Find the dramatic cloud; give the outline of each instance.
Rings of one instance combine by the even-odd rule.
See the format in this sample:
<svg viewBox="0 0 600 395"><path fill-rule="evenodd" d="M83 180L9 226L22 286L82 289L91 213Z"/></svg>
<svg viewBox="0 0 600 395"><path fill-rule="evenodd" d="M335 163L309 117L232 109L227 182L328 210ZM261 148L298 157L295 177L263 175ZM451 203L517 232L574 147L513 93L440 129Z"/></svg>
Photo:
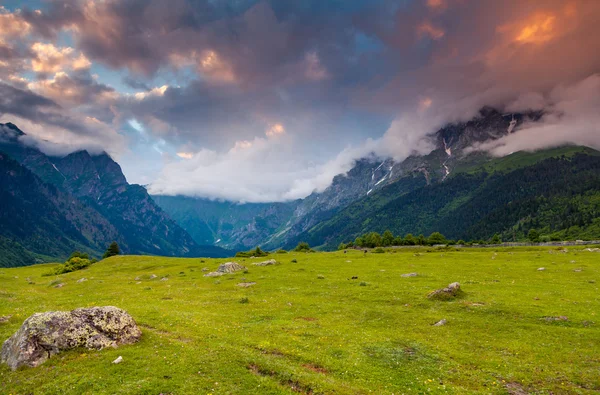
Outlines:
<svg viewBox="0 0 600 395"><path fill-rule="evenodd" d="M33 134L55 142L66 141L122 152L123 169L132 181L151 183L152 191L248 201L291 200L326 187L337 173L347 171L358 157L372 153L401 160L412 154L427 153L432 147L428 136L447 123L465 121L475 116L484 105L511 112L543 110L541 123L523 125L513 134L493 144L472 147L499 155L522 149L530 150L569 143L599 147L597 115L600 56L598 49L600 2L584 0L387 0L309 1L247 0L226 1L188 0L56 0L34 6L24 0L20 10L0 8L0 108L2 119L32 127Z"/></svg>

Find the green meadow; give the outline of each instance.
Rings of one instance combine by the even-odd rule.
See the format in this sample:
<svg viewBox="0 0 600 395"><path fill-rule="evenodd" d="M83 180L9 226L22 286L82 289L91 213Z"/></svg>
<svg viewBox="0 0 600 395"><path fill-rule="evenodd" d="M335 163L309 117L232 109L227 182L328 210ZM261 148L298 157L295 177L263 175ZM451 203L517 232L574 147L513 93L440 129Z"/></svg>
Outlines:
<svg viewBox="0 0 600 395"><path fill-rule="evenodd" d="M96 263L86 269L66 274L45 276L57 267L51 264L0 270L0 317L11 317L0 321L0 341L9 338L28 316L36 312L94 306L113 305L130 312L144 333L139 343L114 349L94 350L78 349L60 353L39 367L12 371L5 365L0 365L0 394L419 394L423 393L474 394L593 394L600 392L600 253L577 247L559 248L438 249L410 248L378 253L349 252L271 254L281 264L262 267L251 265L263 259L234 259L248 270L220 277L204 277L204 267L214 271L219 264L232 259L188 259L142 256L116 256ZM429 301L427 293L457 280L465 293L451 301ZM448 322L442 326L432 325L443 319ZM122 364L110 363L122 355ZM243 288L239 283L257 283ZM414 272L417 277L401 277Z"/></svg>

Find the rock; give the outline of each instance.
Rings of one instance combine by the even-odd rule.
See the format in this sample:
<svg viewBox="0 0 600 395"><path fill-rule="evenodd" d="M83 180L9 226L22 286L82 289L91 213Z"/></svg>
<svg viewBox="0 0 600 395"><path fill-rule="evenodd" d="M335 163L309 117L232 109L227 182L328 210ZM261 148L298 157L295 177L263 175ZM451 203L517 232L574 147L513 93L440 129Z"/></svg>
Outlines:
<svg viewBox="0 0 600 395"><path fill-rule="evenodd" d="M135 278L134 281L140 281L141 280L141 276L140 278L139 276Z"/></svg>
<svg viewBox="0 0 600 395"><path fill-rule="evenodd" d="M81 283L89 280L86 279L88 278L82 278L76 281L77 283Z"/></svg>
<svg viewBox="0 0 600 395"><path fill-rule="evenodd" d="M7 364L13 371L22 366L36 367L52 356L62 351L79 347L84 347L90 349L100 349L135 343L141 338L141 332L132 317L123 310L112 306L82 308L69 311L54 311L34 314L25 320L20 329L3 344L0 354L0 361Z"/></svg>
<svg viewBox="0 0 600 395"><path fill-rule="evenodd" d="M460 284L457 282L449 284L446 288L436 290L429 293L428 296L429 299L447 300L458 296L462 292L460 288Z"/></svg>
<svg viewBox="0 0 600 395"><path fill-rule="evenodd" d="M160 281L168 281L168 278L167 277L163 277L163 279L162 277Z"/></svg>
<svg viewBox="0 0 600 395"><path fill-rule="evenodd" d="M405 273L407 274L403 274L400 276L404 278L415 277L419 275L416 273Z"/></svg>
<svg viewBox="0 0 600 395"><path fill-rule="evenodd" d="M154 274L153 273L150 277L150 279L153 279L158 277Z"/></svg>
<svg viewBox="0 0 600 395"><path fill-rule="evenodd" d="M447 320L445 319L443 319L434 324L432 325L437 327L445 325L447 322Z"/></svg>
<svg viewBox="0 0 600 395"><path fill-rule="evenodd" d="M275 259L271 259L266 261L261 262L253 263L253 265L258 266L265 266L274 265L278 263Z"/></svg>
<svg viewBox="0 0 600 395"><path fill-rule="evenodd" d="M544 320L548 322L559 321L568 321L568 317L564 316L559 316L555 317L543 317Z"/></svg>
<svg viewBox="0 0 600 395"><path fill-rule="evenodd" d="M536 270L538 271L544 271L547 269L545 267L541 267Z"/></svg>
<svg viewBox="0 0 600 395"><path fill-rule="evenodd" d="M122 362L123 360L122 356L120 356L111 363L116 364L118 364Z"/></svg>
<svg viewBox="0 0 600 395"><path fill-rule="evenodd" d="M66 284L62 283L60 283L56 285L55 284L54 288L61 288Z"/></svg>
<svg viewBox="0 0 600 395"><path fill-rule="evenodd" d="M235 262L228 262L222 264L218 267L217 272L224 273L232 273L246 269L247 268Z"/></svg>
<svg viewBox="0 0 600 395"><path fill-rule="evenodd" d="M204 277L215 277L222 276L226 273L216 272L210 272L206 274L205 273Z"/></svg>
<svg viewBox="0 0 600 395"><path fill-rule="evenodd" d="M256 284L256 282L246 282L242 283L238 283L237 286L246 288Z"/></svg>
<svg viewBox="0 0 600 395"><path fill-rule="evenodd" d="M208 272L209 270L210 269L205 267L201 269L203 273L204 272Z"/></svg>
<svg viewBox="0 0 600 395"><path fill-rule="evenodd" d="M575 272L582 272L582 269L581 268L577 268L577 269L572 270Z"/></svg>
<svg viewBox="0 0 600 395"><path fill-rule="evenodd" d="M9 315L5 316L1 316L0 319L0 323L5 323L9 321L12 317L12 315Z"/></svg>

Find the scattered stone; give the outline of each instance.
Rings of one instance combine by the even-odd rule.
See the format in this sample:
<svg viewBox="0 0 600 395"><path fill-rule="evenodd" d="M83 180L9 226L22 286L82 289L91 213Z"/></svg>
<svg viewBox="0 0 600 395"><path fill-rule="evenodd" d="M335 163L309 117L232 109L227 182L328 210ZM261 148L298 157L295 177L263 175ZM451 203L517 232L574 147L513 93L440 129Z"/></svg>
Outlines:
<svg viewBox="0 0 600 395"><path fill-rule="evenodd" d="M446 318L441 320L436 323L432 325L438 327L440 326L444 326L447 322Z"/></svg>
<svg viewBox="0 0 600 395"><path fill-rule="evenodd" d="M571 260L570 263L576 263L576 261L575 260Z"/></svg>
<svg viewBox="0 0 600 395"><path fill-rule="evenodd" d="M82 278L76 281L77 283L81 283L89 280L86 279L88 278Z"/></svg>
<svg viewBox="0 0 600 395"><path fill-rule="evenodd" d="M140 281L141 279L142 278L138 276L133 280L136 281Z"/></svg>
<svg viewBox="0 0 600 395"><path fill-rule="evenodd" d="M577 269L572 270L575 272L582 272L582 269L581 268L577 268Z"/></svg>
<svg viewBox="0 0 600 395"><path fill-rule="evenodd" d="M66 284L64 283L60 283L56 285L55 284L54 288L61 288Z"/></svg>
<svg viewBox="0 0 600 395"><path fill-rule="evenodd" d="M165 277L161 278L160 282L161 281L168 281L168 277Z"/></svg>
<svg viewBox="0 0 600 395"><path fill-rule="evenodd" d="M568 321L568 317L564 316L558 316L556 317L545 317L541 318L548 322L559 321Z"/></svg>
<svg viewBox="0 0 600 395"><path fill-rule="evenodd" d="M222 276L226 273L216 272L210 272L206 274L205 273L204 277L217 277Z"/></svg>
<svg viewBox="0 0 600 395"><path fill-rule="evenodd" d="M235 262L228 262L222 264L218 267L217 272L226 273L232 273L246 269L247 268Z"/></svg>
<svg viewBox="0 0 600 395"><path fill-rule="evenodd" d="M545 267L541 267L536 270L538 271L544 271L547 269Z"/></svg>
<svg viewBox="0 0 600 395"><path fill-rule="evenodd" d="M122 356L120 356L111 363L115 364L120 364L123 360Z"/></svg>
<svg viewBox="0 0 600 395"><path fill-rule="evenodd" d="M151 279L157 278L157 275L153 274L150 276L150 280Z"/></svg>
<svg viewBox="0 0 600 395"><path fill-rule="evenodd" d="M435 290L429 293L428 296L429 299L448 300L456 297L462 292L460 288L460 284L457 282L455 282L450 284L446 287L442 289Z"/></svg>
<svg viewBox="0 0 600 395"><path fill-rule="evenodd" d="M416 273L405 273L407 274L402 274L401 277L406 278L412 277L416 277L419 275Z"/></svg>
<svg viewBox="0 0 600 395"><path fill-rule="evenodd" d="M13 371L22 366L37 367L53 355L57 354L62 351L79 347L85 347L89 349L100 349L135 343L141 338L141 332L132 317L125 311L112 306L82 308L69 311L54 311L34 314L25 320L20 329L3 344L0 354L0 361L7 364Z"/></svg>
<svg viewBox="0 0 600 395"><path fill-rule="evenodd" d="M8 315L6 316L1 316L0 319L0 324L8 322L12 317L12 315Z"/></svg>
<svg viewBox="0 0 600 395"><path fill-rule="evenodd" d="M137 285L141 284L142 282L141 281L137 281L136 284Z"/></svg>
<svg viewBox="0 0 600 395"><path fill-rule="evenodd" d="M237 286L247 288L251 286L256 284L256 282L245 282L243 283L238 283Z"/></svg>
<svg viewBox="0 0 600 395"><path fill-rule="evenodd" d="M585 251L592 252L600 252L600 248L589 248L585 249Z"/></svg>
<svg viewBox="0 0 600 395"><path fill-rule="evenodd" d="M266 266L278 264L278 263L275 259L271 259L266 261L261 262L253 263L253 265L258 266Z"/></svg>
<svg viewBox="0 0 600 395"><path fill-rule="evenodd" d="M210 269L206 267L205 267L201 269L203 273L204 272L208 272Z"/></svg>

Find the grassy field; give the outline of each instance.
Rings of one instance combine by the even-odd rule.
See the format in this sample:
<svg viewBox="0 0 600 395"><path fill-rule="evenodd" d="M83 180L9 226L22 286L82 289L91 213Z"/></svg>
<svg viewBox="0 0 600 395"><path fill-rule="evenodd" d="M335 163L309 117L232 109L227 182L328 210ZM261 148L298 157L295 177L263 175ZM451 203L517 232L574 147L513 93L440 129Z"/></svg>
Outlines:
<svg viewBox="0 0 600 395"><path fill-rule="evenodd" d="M81 271L59 276L42 276L56 265L42 265L13 269L0 269L0 316L13 316L5 323L0 323L0 341L10 337L33 312L73 309L79 307L113 305L127 310L142 328L142 340L134 345L98 351L82 349L61 353L39 367L10 371L6 365L0 366L0 394L227 394L331 393L350 394L474 393L489 394L591 394L600 392L600 253L581 249L517 248L513 249L471 249L464 251L404 249L382 254L355 252L275 254L280 266L252 267L253 259L237 260L249 270L217 278L203 277L203 268L215 269L225 259L180 259L140 256L124 256L107 259ZM427 300L427 292L460 281L465 293L460 299L446 302ZM418 272L418 277L402 278L402 273ZM243 282L257 282L246 289L236 285ZM119 365L110 363L120 355L125 360ZM442 319L448 320L444 327L431 325ZM568 316L566 321L547 317ZM77 283L83 276L89 280Z"/></svg>

